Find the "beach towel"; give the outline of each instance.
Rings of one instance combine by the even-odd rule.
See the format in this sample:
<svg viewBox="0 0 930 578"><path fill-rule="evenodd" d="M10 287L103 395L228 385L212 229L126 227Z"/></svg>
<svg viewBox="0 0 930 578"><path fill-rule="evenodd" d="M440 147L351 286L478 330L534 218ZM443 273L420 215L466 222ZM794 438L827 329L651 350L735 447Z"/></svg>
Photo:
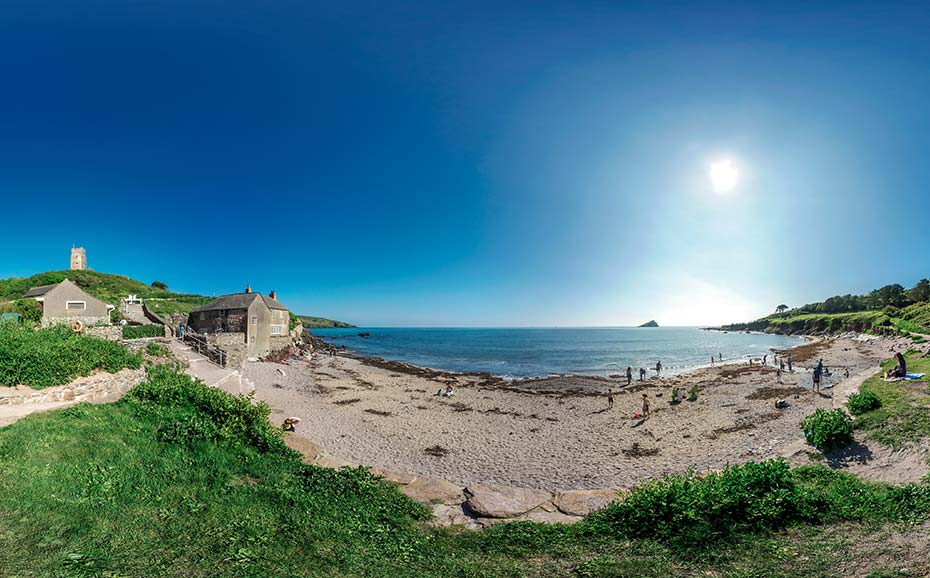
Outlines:
<svg viewBox="0 0 930 578"><path fill-rule="evenodd" d="M916 373L914 374L908 374L904 377L887 378L883 378L883 381L889 382L893 382L903 380L918 380L922 378L926 373Z"/></svg>

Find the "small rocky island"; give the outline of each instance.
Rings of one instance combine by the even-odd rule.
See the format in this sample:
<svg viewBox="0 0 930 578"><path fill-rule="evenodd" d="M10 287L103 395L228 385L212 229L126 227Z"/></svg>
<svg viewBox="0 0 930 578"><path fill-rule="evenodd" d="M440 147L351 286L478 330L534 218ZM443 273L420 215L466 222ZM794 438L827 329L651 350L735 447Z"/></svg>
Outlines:
<svg viewBox="0 0 930 578"><path fill-rule="evenodd" d="M655 320L651 320L637 327L643 328L648 327L659 327Z"/></svg>

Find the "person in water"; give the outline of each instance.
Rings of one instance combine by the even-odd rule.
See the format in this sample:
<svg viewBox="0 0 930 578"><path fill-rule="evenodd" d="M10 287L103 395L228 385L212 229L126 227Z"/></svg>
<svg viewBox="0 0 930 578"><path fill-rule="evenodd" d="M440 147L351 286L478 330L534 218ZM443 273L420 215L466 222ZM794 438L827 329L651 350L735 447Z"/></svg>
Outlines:
<svg viewBox="0 0 930 578"><path fill-rule="evenodd" d="M639 370L639 379L640 381L644 381L646 377L647 372L646 369L641 367Z"/></svg>
<svg viewBox="0 0 930 578"><path fill-rule="evenodd" d="M657 376L659 376L661 372L662 366L661 361L657 361L655 369L657 373Z"/></svg>
<svg viewBox="0 0 930 578"><path fill-rule="evenodd" d="M899 352L895 354L895 358L897 362L897 364L894 369L889 372L888 377L891 378L900 377L904 377L907 375L906 362L902 354Z"/></svg>

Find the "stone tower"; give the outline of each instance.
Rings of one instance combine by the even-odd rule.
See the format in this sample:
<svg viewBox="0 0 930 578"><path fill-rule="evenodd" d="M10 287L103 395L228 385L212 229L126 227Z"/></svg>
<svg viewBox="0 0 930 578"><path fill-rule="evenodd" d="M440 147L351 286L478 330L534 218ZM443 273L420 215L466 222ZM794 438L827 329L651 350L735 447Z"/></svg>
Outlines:
<svg viewBox="0 0 930 578"><path fill-rule="evenodd" d="M78 248L72 247L71 253L70 270L83 270L87 269L86 252L83 247Z"/></svg>

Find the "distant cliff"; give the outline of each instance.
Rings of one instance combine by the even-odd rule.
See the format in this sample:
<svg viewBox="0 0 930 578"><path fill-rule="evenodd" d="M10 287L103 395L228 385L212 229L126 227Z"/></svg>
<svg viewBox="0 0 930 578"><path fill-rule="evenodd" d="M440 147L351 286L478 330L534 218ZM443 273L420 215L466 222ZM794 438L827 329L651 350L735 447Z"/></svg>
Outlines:
<svg viewBox="0 0 930 578"><path fill-rule="evenodd" d="M305 328L352 328L356 326L344 322L332 320L324 318L299 315L298 317Z"/></svg>
<svg viewBox="0 0 930 578"><path fill-rule="evenodd" d="M652 320L650 320L650 321L639 326L639 327L643 328L648 327L659 327L659 326L656 321Z"/></svg>

